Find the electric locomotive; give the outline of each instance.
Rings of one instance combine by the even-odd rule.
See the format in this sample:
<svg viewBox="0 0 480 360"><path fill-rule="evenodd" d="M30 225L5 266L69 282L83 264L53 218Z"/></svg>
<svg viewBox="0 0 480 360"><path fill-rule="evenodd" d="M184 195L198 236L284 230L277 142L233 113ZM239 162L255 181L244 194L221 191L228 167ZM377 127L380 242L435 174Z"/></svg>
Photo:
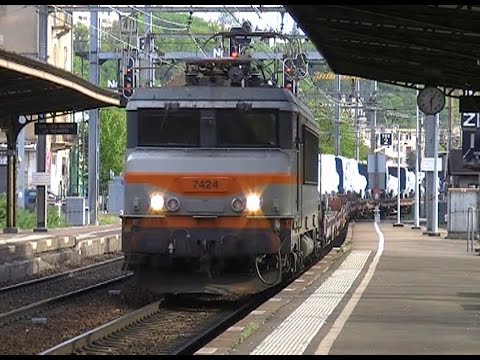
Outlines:
<svg viewBox="0 0 480 360"><path fill-rule="evenodd" d="M325 243L318 187L318 128L311 111L289 90L273 85L262 77L262 69L250 58L220 58L186 62L185 86L170 88L137 88L127 104L127 149L124 173L124 212L122 218L122 244L127 268L133 270L141 286L157 293L203 293L240 296L257 293L300 271L309 261L319 256Z"/></svg>

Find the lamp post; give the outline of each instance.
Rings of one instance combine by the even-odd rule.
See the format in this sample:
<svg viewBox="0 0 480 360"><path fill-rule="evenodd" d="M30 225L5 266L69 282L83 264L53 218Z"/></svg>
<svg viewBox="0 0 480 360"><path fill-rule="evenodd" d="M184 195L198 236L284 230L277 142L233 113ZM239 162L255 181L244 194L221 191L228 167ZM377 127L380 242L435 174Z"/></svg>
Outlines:
<svg viewBox="0 0 480 360"><path fill-rule="evenodd" d="M397 128L397 177L398 181L397 190L397 222L392 226L397 227L401 227L405 226L401 223L401 209L400 194L401 190L400 177L400 135L401 133L399 125Z"/></svg>

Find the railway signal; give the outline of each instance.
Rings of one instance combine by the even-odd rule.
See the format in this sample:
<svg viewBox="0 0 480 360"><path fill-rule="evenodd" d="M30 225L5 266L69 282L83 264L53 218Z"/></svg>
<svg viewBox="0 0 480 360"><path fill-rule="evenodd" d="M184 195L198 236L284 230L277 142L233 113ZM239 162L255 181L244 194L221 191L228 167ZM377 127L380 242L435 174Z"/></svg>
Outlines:
<svg viewBox="0 0 480 360"><path fill-rule="evenodd" d="M131 56L127 58L127 63L125 68L123 86L123 96L127 98L129 98L133 95L134 89L134 60Z"/></svg>
<svg viewBox="0 0 480 360"><path fill-rule="evenodd" d="M283 63L283 87L295 93L294 71L294 65L290 59L285 59Z"/></svg>

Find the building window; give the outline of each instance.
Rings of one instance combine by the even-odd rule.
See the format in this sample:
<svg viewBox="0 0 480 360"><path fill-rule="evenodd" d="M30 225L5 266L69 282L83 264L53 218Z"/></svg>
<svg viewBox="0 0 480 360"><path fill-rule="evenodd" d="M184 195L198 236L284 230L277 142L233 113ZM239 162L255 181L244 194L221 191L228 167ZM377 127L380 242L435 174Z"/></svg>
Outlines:
<svg viewBox="0 0 480 360"><path fill-rule="evenodd" d="M53 49L53 57L54 65L57 66L57 44L54 44Z"/></svg>
<svg viewBox="0 0 480 360"><path fill-rule="evenodd" d="M70 69L67 69L68 59L68 47L66 46L64 46L64 70L68 70Z"/></svg>

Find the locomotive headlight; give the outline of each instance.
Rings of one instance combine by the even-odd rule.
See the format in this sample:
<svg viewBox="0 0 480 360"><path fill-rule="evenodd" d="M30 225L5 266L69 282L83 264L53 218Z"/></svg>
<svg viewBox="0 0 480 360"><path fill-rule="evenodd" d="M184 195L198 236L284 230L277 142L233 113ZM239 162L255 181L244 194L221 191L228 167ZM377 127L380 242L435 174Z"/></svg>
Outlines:
<svg viewBox="0 0 480 360"><path fill-rule="evenodd" d="M151 209L155 211L159 211L163 209L164 203L164 199L162 195L158 194L154 194L153 196L152 194L150 201L150 205Z"/></svg>
<svg viewBox="0 0 480 360"><path fill-rule="evenodd" d="M262 200L261 199L258 195L252 194L250 195L248 195L246 199L246 209L250 212L256 212L260 211L261 207Z"/></svg>

